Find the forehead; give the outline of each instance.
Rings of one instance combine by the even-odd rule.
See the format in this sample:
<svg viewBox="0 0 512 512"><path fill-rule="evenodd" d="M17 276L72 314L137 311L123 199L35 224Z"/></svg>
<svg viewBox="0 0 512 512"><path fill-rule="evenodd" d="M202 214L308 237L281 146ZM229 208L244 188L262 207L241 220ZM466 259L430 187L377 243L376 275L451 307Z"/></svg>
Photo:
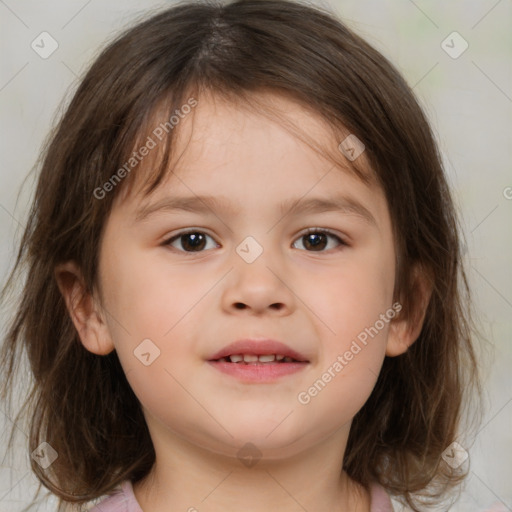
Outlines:
<svg viewBox="0 0 512 512"><path fill-rule="evenodd" d="M216 189L221 194L229 169L239 171L231 174L230 189L253 187L256 181L263 182L266 187L305 193L304 184L299 181L305 178L317 189L334 188L338 182L340 172L358 188L375 189L376 181L363 153L354 161L350 161L340 149L340 144L350 133L346 128L334 125L313 109L289 97L273 92L252 93L250 99L226 98L205 90L197 99L195 109L186 109L187 115L175 116L170 146L166 146L166 140L158 141L151 153L138 167L133 177L135 183L129 195L139 205L149 198L167 193L170 183L175 191L185 192L188 184L194 187L187 195L200 192L199 188L206 186L209 192ZM164 107L153 112L149 126L164 126L168 113ZM149 189L147 185L157 176L158 171L162 178L156 187ZM169 150L168 161L164 162L165 150Z"/></svg>

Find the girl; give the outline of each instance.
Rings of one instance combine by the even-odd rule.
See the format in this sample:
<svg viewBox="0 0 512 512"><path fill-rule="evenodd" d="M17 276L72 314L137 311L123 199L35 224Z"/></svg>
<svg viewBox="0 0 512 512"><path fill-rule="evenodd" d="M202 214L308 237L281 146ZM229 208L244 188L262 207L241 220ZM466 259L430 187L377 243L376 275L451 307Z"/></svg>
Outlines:
<svg viewBox="0 0 512 512"><path fill-rule="evenodd" d="M437 148L428 123L409 87L386 59L333 16L317 8L285 0L240 0L229 3L181 3L146 20L120 36L103 51L85 76L46 149L30 217L4 296L22 269L27 269L23 293L3 346L3 399L12 393L16 367L26 349L35 383L23 410L29 419L31 466L41 483L59 498L60 507L97 501L95 511L233 510L264 511L390 511L392 495L417 512L446 497L468 472L460 426L463 409L472 387L479 389L465 274L462 267L457 220Z"/></svg>

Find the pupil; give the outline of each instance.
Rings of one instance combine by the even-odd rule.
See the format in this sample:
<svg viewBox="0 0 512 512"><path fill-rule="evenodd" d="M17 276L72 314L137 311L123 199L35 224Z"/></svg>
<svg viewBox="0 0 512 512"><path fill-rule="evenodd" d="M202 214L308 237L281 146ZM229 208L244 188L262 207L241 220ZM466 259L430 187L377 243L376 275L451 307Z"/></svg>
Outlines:
<svg viewBox="0 0 512 512"><path fill-rule="evenodd" d="M314 249L316 250L324 248L324 246L326 235L322 233L315 233L307 235L306 236L306 247L309 245ZM318 240L318 237L322 237L321 241Z"/></svg>
<svg viewBox="0 0 512 512"><path fill-rule="evenodd" d="M193 249L202 249L204 245L205 239L205 238L202 234L198 233L189 233L183 236L185 237L182 240L182 247L187 250L187 244ZM190 240L192 241L189 245L188 242ZM185 243L183 242L185 239Z"/></svg>

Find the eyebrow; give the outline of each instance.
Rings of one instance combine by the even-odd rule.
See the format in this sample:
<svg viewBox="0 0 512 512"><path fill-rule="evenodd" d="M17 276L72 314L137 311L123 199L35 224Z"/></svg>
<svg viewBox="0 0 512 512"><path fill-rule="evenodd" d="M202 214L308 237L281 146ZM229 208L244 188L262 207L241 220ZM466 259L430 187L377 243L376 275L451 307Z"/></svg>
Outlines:
<svg viewBox="0 0 512 512"><path fill-rule="evenodd" d="M231 215L238 215L240 210L232 205L227 197L201 196L181 196L167 197L152 204L145 205L135 212L135 223L141 222L157 212L167 212L171 213L181 211L211 214L216 211L222 211ZM376 227L377 223L374 217L366 207L352 197L346 196L331 197L295 198L284 201L279 204L281 215L292 213L320 213L333 211L356 216Z"/></svg>

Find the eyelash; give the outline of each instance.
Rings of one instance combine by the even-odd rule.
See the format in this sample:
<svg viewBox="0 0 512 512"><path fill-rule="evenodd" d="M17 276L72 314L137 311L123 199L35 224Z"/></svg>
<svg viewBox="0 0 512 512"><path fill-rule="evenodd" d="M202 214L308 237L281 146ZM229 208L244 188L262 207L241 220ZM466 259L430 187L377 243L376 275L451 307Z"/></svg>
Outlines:
<svg viewBox="0 0 512 512"><path fill-rule="evenodd" d="M348 246L344 239L330 230L321 228L308 228L305 232L298 236L296 240L298 240L308 235L313 234L325 234L336 239L339 243L340 246ZM213 239L210 235L198 229L188 229L190 230L183 231L176 234L162 243L162 246L170 246L176 240L188 234L203 234ZM205 252L205 250L199 251L187 251L180 249L173 248L180 252L187 254L193 254L198 253ZM328 252L324 250L322 251L305 251L308 252Z"/></svg>

